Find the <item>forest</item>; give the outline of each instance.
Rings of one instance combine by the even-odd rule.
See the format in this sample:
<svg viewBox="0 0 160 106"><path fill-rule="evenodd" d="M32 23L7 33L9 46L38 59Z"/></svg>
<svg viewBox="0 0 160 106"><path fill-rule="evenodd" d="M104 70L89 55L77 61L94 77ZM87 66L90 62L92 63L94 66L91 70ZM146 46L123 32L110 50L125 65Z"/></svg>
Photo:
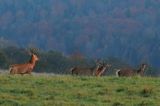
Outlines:
<svg viewBox="0 0 160 106"><path fill-rule="evenodd" d="M50 64L47 64L39 62L38 64L45 67L45 69L40 69L45 72L51 70L52 68L56 69L53 71L59 70L55 68L60 64L54 61L67 63L62 65L69 67L68 63L72 62L67 57L77 54L90 59L101 58L105 59L109 58L119 60L130 66L135 67L142 63L147 63L158 69L160 68L159 62L160 63L160 22L160 0L120 0L118 3L117 0L57 0L25 0L21 1L17 0L0 0L0 47L7 48L11 46L15 46L19 48L36 47L42 49L42 58L47 55L53 57L58 57L53 59L47 57L47 61L51 61ZM2 68L6 68L9 63L13 63L19 61L21 61L18 59L9 60L7 59L19 57L19 55L13 50L15 52L14 56L7 54L3 57L3 52L8 51L6 49L0 53L4 60L0 60L8 62L8 64L1 63ZM26 55L25 59L26 61L27 57Z"/></svg>

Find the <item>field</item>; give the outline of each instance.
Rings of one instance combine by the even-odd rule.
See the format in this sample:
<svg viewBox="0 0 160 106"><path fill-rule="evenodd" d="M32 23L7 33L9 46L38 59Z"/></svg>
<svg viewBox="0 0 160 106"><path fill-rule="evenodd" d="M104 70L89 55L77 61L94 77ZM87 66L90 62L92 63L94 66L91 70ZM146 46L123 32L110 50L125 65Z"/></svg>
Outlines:
<svg viewBox="0 0 160 106"><path fill-rule="evenodd" d="M144 78L139 77L129 78L120 78L112 76L100 77L85 77L65 75L50 75L46 74L30 75L23 75L25 76L16 75L12 76L7 74L0 74L0 106L160 106L160 78L155 78L147 77L149 78L144 77Z"/></svg>

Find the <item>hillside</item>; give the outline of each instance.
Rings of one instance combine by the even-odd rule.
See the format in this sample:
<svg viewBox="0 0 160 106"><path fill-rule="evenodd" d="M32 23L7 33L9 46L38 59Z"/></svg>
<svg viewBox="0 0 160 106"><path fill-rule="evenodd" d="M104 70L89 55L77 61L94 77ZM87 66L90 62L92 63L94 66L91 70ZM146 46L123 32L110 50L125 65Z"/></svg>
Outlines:
<svg viewBox="0 0 160 106"><path fill-rule="evenodd" d="M115 0L49 0L11 0L0 0L0 44L4 43L3 46L10 45L15 45L23 47L33 46L48 50L53 49L62 52L67 55L78 53L90 57L99 57L104 58L110 56L119 58L133 65L137 65L140 63L144 62L154 66L160 68L160 41L160 10L159 6L160 4L160 0L121 0L118 2Z"/></svg>
<svg viewBox="0 0 160 106"><path fill-rule="evenodd" d="M105 106L159 106L160 102L160 93L159 84L160 78L141 78L139 77L129 78L103 77L99 78L93 77L85 77L63 76L55 75L57 76L41 74L29 76L30 75L20 76L17 75L13 76L2 74L0 76L0 105L3 106L52 106L83 106Z"/></svg>

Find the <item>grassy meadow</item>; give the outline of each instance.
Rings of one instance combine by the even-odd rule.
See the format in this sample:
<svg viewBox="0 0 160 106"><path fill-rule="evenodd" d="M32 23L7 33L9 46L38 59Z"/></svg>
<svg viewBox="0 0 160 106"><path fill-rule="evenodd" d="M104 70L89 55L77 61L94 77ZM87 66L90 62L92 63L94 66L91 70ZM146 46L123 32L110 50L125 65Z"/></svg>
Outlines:
<svg viewBox="0 0 160 106"><path fill-rule="evenodd" d="M26 75L22 76L20 75L16 75L0 74L0 106L160 106L160 78L154 78L148 77L140 78L142 77L124 78L120 78L112 76L98 77L93 77L62 75L50 75L46 74L32 75Z"/></svg>

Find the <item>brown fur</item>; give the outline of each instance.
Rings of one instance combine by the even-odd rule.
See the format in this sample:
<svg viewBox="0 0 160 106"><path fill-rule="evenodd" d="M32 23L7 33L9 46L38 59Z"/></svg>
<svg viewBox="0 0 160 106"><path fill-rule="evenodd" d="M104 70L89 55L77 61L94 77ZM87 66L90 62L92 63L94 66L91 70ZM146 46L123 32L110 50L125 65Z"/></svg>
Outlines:
<svg viewBox="0 0 160 106"><path fill-rule="evenodd" d="M101 72L104 73L102 71L104 67L102 66L98 68L95 72L95 76L101 76Z"/></svg>
<svg viewBox="0 0 160 106"><path fill-rule="evenodd" d="M71 69L72 75L75 75L73 74L77 75L81 75L94 76L100 76L105 72L106 68L109 68L111 66L109 65L105 65L107 66L101 65L97 65L97 67L95 68L85 68L79 67L75 67Z"/></svg>
<svg viewBox="0 0 160 106"><path fill-rule="evenodd" d="M111 67L111 65L107 64L108 65L104 65L98 68L95 72L95 76L102 76L103 73Z"/></svg>
<svg viewBox="0 0 160 106"><path fill-rule="evenodd" d="M90 68L80 67L75 67L71 69L72 75L87 75L88 76L93 75L94 68Z"/></svg>
<svg viewBox="0 0 160 106"><path fill-rule="evenodd" d="M30 61L28 63L20 64L15 64L10 66L9 70L10 74L22 74L20 75L27 74L31 74L32 71L35 66L37 60L38 61L39 60L37 56L34 54L32 54Z"/></svg>
<svg viewBox="0 0 160 106"><path fill-rule="evenodd" d="M140 68L138 70L134 70L129 68L119 70L116 72L117 76L121 77L122 76L130 77L133 76L138 75L143 76L144 74L145 68L146 70L146 65L144 64L142 64Z"/></svg>

